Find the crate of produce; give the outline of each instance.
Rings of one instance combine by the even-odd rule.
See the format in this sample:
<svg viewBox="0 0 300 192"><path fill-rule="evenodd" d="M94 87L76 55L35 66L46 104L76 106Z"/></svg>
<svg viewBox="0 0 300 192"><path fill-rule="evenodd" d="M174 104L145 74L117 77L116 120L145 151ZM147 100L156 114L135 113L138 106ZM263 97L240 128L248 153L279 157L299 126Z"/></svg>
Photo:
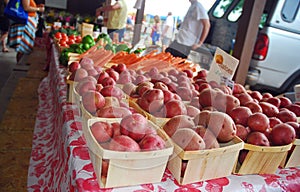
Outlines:
<svg viewBox="0 0 300 192"><path fill-rule="evenodd" d="M164 173L167 165L168 160L173 151L174 146L168 136L152 122L148 120L146 120L149 124L165 142L165 147L161 149L150 151L133 151L135 152L121 151L109 150L109 147L104 147L105 143L100 145L92 133L91 126L96 122L120 123L121 119L95 118L89 119L83 123L83 131L87 144L92 163L94 167L100 187L105 188L129 186L143 184L161 182Z"/></svg>
<svg viewBox="0 0 300 192"><path fill-rule="evenodd" d="M285 159L284 160L282 166L285 167L293 167L300 166L300 139L296 139L293 143L293 145L291 149L292 150L288 152Z"/></svg>
<svg viewBox="0 0 300 192"><path fill-rule="evenodd" d="M236 168L235 173L244 175L245 174L274 174L280 165L281 165L285 158L288 152L291 148L293 144L293 143L287 145L279 146L259 146L246 143L245 142L244 149L241 153L244 153L244 157L241 158L244 159L238 162L241 162L237 164Z"/></svg>
<svg viewBox="0 0 300 192"><path fill-rule="evenodd" d="M229 142L225 143L221 143L219 148L208 149L193 151L185 151L180 147L174 143L174 152L169 161L167 167L171 172L175 178L179 183L183 185L195 182L224 177L231 175L234 169L235 165L237 161L239 152L243 149L244 142L238 137L234 137L234 139Z"/></svg>

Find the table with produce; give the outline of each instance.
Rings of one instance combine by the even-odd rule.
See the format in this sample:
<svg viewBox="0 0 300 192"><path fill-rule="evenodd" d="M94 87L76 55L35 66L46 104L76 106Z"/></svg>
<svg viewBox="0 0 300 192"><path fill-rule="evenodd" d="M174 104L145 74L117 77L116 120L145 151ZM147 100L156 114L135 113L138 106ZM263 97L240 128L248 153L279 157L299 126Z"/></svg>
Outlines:
<svg viewBox="0 0 300 192"><path fill-rule="evenodd" d="M38 89L39 101L30 162L27 187L28 191L182 191L296 191L300 191L300 103L283 96L275 96L271 94L248 90L240 84L229 81L229 84L211 80L210 72L185 59L174 57L168 53L142 48L136 49L125 43L114 43L107 34L101 34L96 37L90 35L82 36L73 29L64 28L50 33L52 39L49 54L49 72L47 77L43 79ZM217 74L233 71L226 64L226 55L215 55L215 62L221 69Z"/></svg>

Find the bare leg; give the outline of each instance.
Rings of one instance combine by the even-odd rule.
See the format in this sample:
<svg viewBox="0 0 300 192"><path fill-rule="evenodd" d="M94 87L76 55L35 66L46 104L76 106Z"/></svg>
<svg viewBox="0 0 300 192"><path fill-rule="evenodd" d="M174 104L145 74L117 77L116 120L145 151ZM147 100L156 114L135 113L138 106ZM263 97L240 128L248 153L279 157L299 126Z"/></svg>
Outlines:
<svg viewBox="0 0 300 192"><path fill-rule="evenodd" d="M2 52L8 52L8 50L6 46L7 42L8 34L8 32L6 32L1 36L2 48Z"/></svg>

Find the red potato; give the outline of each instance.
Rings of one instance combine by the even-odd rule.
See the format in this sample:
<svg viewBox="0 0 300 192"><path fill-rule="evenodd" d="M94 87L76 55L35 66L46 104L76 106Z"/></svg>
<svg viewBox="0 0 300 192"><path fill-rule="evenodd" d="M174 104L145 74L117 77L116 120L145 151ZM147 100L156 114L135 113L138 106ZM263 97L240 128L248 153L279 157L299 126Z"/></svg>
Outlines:
<svg viewBox="0 0 300 192"><path fill-rule="evenodd" d="M239 94L247 92L245 88L242 84L236 83L235 82L233 89L233 95Z"/></svg>
<svg viewBox="0 0 300 192"><path fill-rule="evenodd" d="M296 138L299 139L300 139L300 124L296 122L285 122L290 125L294 128L296 134Z"/></svg>
<svg viewBox="0 0 300 192"><path fill-rule="evenodd" d="M287 97L282 97L278 98L280 99L280 108L285 108L287 106L292 104L292 101Z"/></svg>
<svg viewBox="0 0 300 192"><path fill-rule="evenodd" d="M150 79L144 75L142 74L138 75L137 75L133 82L136 86L137 85L144 82L148 82Z"/></svg>
<svg viewBox="0 0 300 192"><path fill-rule="evenodd" d="M237 131L236 135L241 139L244 141L246 141L248 134L252 131L248 128L250 127L246 127L240 124L236 124Z"/></svg>
<svg viewBox="0 0 300 192"><path fill-rule="evenodd" d="M69 72L73 73L74 72L79 68L80 68L80 65L78 61L75 61L71 62L68 66L68 68Z"/></svg>
<svg viewBox="0 0 300 192"><path fill-rule="evenodd" d="M171 137L178 129L183 128L194 128L195 126L194 122L192 118L186 115L178 115L173 117L169 120L163 125L163 130Z"/></svg>
<svg viewBox="0 0 300 192"><path fill-rule="evenodd" d="M273 97L273 95L271 94L272 93L266 92L262 94L263 98L261 99L264 100L265 102L265 100Z"/></svg>
<svg viewBox="0 0 300 192"><path fill-rule="evenodd" d="M300 117L300 105L299 105L295 103L287 106L286 107L286 108L295 113L297 117Z"/></svg>
<svg viewBox="0 0 300 192"><path fill-rule="evenodd" d="M268 139L264 133L256 131L252 131L254 132L249 133L247 137L246 142L247 143L259 146L270 146L270 143Z"/></svg>
<svg viewBox="0 0 300 192"><path fill-rule="evenodd" d="M136 92L136 85L131 82L124 84L122 88L123 92L128 95L131 96L133 96Z"/></svg>
<svg viewBox="0 0 300 192"><path fill-rule="evenodd" d="M122 118L128 115L131 115L132 113L128 108L124 107L115 107L112 106L108 107L104 107L96 111L98 117L107 118Z"/></svg>
<svg viewBox="0 0 300 192"><path fill-rule="evenodd" d="M186 107L187 111L187 115L191 117L195 117L196 116L201 112L199 108L196 107L191 105L187 105Z"/></svg>
<svg viewBox="0 0 300 192"><path fill-rule="evenodd" d="M194 117L194 121L195 125L201 125L205 127L207 127L209 123L210 117L210 112L212 111L208 110L202 110L199 114Z"/></svg>
<svg viewBox="0 0 300 192"><path fill-rule="evenodd" d="M134 80L132 76L128 71L123 71L125 72L119 73L119 78L116 82L119 84L123 84L131 82L135 81Z"/></svg>
<svg viewBox="0 0 300 192"><path fill-rule="evenodd" d="M158 81L160 82L156 82L153 87L154 88L160 89L163 90L168 90L168 88L166 84L162 82Z"/></svg>
<svg viewBox="0 0 300 192"><path fill-rule="evenodd" d="M109 78L109 74L105 71L101 71L96 77L97 81L98 84L102 84L103 79L107 78L108 76Z"/></svg>
<svg viewBox="0 0 300 192"><path fill-rule="evenodd" d="M82 104L85 109L92 114L95 114L98 109L100 109L105 106L105 98L100 93L96 91L91 90L86 92L85 92L82 97Z"/></svg>
<svg viewBox="0 0 300 192"><path fill-rule="evenodd" d="M90 90L96 90L96 84L92 81L85 80L87 81L82 81L78 82L78 83L75 87L76 92L81 96L86 92Z"/></svg>
<svg viewBox="0 0 300 192"><path fill-rule="evenodd" d="M117 136L112 139L109 144L109 150L120 151L133 152L137 152L141 151L140 147L137 142L128 136L124 135L119 135L121 136Z"/></svg>
<svg viewBox="0 0 300 192"><path fill-rule="evenodd" d="M207 107L212 106L212 105L215 100L216 95L216 91L214 89L210 88L207 88L203 90L199 93L199 102L202 107Z"/></svg>
<svg viewBox="0 0 300 192"><path fill-rule="evenodd" d="M269 117L269 127L272 128L276 125L282 123L282 122L279 118L275 117Z"/></svg>
<svg viewBox="0 0 300 192"><path fill-rule="evenodd" d="M145 92L148 90L153 89L154 85L154 84L148 81L145 82L144 82L137 84L136 91L136 93L140 96L142 96L144 93Z"/></svg>
<svg viewBox="0 0 300 192"><path fill-rule="evenodd" d="M281 100L277 97L272 97L267 99L266 98L266 102L270 103L277 107L278 109L280 106Z"/></svg>
<svg viewBox="0 0 300 192"><path fill-rule="evenodd" d="M231 112L229 114L231 118L232 118L235 123L236 124L240 124L246 127L248 126L247 121L248 123L248 118L249 118L251 114L252 116L252 112L248 107L242 106L238 106L231 110Z"/></svg>
<svg viewBox="0 0 300 192"><path fill-rule="evenodd" d="M258 113L253 113L253 114L249 116L247 123L251 131L254 131L265 132L266 130L269 126L269 118L263 113L256 112Z"/></svg>
<svg viewBox="0 0 300 192"><path fill-rule="evenodd" d="M94 67L94 61L91 59L87 57L83 57L80 61L80 63L81 67L87 70L95 68Z"/></svg>
<svg viewBox="0 0 300 192"><path fill-rule="evenodd" d="M272 129L270 135L270 140L272 144L272 145L277 146L287 145L291 143L295 140L296 136L296 133L294 128L290 125L286 123L280 123L282 124L275 125Z"/></svg>
<svg viewBox="0 0 300 192"><path fill-rule="evenodd" d="M121 130L120 132L121 127L120 129L120 123L116 122L112 122L114 123L111 123L111 126L113 130L113 137L115 137L121 135Z"/></svg>
<svg viewBox="0 0 300 192"><path fill-rule="evenodd" d="M212 106L216 108L219 111L227 113L227 114L230 113L231 110L239 106L240 106L240 102L235 96L227 94L222 93L224 92L218 91L217 91L216 95L215 100L212 104Z"/></svg>
<svg viewBox="0 0 300 192"><path fill-rule="evenodd" d="M106 122L96 122L92 124L90 130L91 128L91 131L96 140L100 143L108 142L113 136L113 129L110 123Z"/></svg>
<svg viewBox="0 0 300 192"><path fill-rule="evenodd" d="M279 120L280 119L283 123L288 122L297 122L297 117L295 113L291 111L287 110L282 110L281 112L280 110L276 116Z"/></svg>
<svg viewBox="0 0 300 192"><path fill-rule="evenodd" d="M143 109L148 112L152 114L158 111L163 107L164 103L164 96L163 91L159 89L153 89L155 88L147 90L137 101L137 104Z"/></svg>
<svg viewBox="0 0 300 192"><path fill-rule="evenodd" d="M216 135L219 142L228 142L232 140L235 137L236 133L236 126L234 122L231 117L227 114L222 112L215 111L211 111L210 114L209 122L207 128L210 130Z"/></svg>
<svg viewBox="0 0 300 192"><path fill-rule="evenodd" d="M169 101L163 106L163 113L164 113L166 118L171 118L178 115L187 115L187 110L185 105L183 101L174 99L173 99Z"/></svg>
<svg viewBox="0 0 300 192"><path fill-rule="evenodd" d="M258 100L256 101L260 101L261 100L263 96L262 95L259 91L257 91L253 90L255 91L250 91L250 93L249 93L252 98Z"/></svg>
<svg viewBox="0 0 300 192"><path fill-rule="evenodd" d="M207 149L218 148L220 147L216 137L210 130L205 128L204 126L198 125L195 130L203 139L205 143L205 148Z"/></svg>
<svg viewBox="0 0 300 192"><path fill-rule="evenodd" d="M107 86L102 88L100 92L104 97L115 97L119 99L117 100L120 100L125 97L124 93L122 89L114 85L109 85Z"/></svg>
<svg viewBox="0 0 300 192"><path fill-rule="evenodd" d="M262 113L263 112L261 107L257 102L253 101L250 101L246 103L245 102L244 106L249 108L252 112L252 113L261 112Z"/></svg>
<svg viewBox="0 0 300 192"><path fill-rule="evenodd" d="M120 121L121 134L126 135L130 137L136 141L140 141L145 135L146 134L146 130L148 130L148 122L146 118L142 115L138 113L134 113L134 114L129 115L122 118L121 123Z"/></svg>
<svg viewBox="0 0 300 192"><path fill-rule="evenodd" d="M87 70L86 70L82 68L78 68L77 70L72 73L71 74L70 78L68 79L73 80L76 82L79 82L80 81L84 78L88 76L88 74Z"/></svg>
<svg viewBox="0 0 300 192"><path fill-rule="evenodd" d="M253 99L250 95L250 94L246 92L242 92L242 93L235 95L238 100L240 101L240 105L243 106L248 102L253 101Z"/></svg>
<svg viewBox="0 0 300 192"><path fill-rule="evenodd" d="M121 73L127 70L127 66L123 63L120 63L115 66L117 67L113 67L115 68L113 69L119 73Z"/></svg>
<svg viewBox="0 0 300 192"><path fill-rule="evenodd" d="M116 82L118 81L119 77L119 73L114 70L111 70L107 72L110 77Z"/></svg>
<svg viewBox="0 0 300 192"><path fill-rule="evenodd" d="M184 87L180 86L176 88L176 93L180 96L183 101L190 101L193 95L192 92L191 88L187 87Z"/></svg>
<svg viewBox="0 0 300 192"><path fill-rule="evenodd" d="M205 143L202 137L198 134L192 129L188 128L180 128L182 129L178 129L172 136L171 139L179 146L180 146L183 150L188 151L200 150L205 149Z"/></svg>
<svg viewBox="0 0 300 192"><path fill-rule="evenodd" d="M103 87L110 86L115 86L116 84L115 80L111 77L110 76L105 78L104 78L101 83L103 86Z"/></svg>
<svg viewBox="0 0 300 192"><path fill-rule="evenodd" d="M166 147L166 143L159 135L155 134L146 134L139 143L139 145L142 151L151 151L164 149Z"/></svg>
<svg viewBox="0 0 300 192"><path fill-rule="evenodd" d="M274 105L270 103L266 102L259 102L260 107L261 106L263 113L269 117L273 117L277 115L279 111L279 109Z"/></svg>

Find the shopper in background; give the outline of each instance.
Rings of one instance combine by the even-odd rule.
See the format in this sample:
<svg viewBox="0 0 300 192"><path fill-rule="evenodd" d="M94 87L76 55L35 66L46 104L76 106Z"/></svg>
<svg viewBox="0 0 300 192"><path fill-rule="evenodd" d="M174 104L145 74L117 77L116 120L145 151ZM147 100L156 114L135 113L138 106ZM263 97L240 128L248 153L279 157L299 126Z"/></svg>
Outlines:
<svg viewBox="0 0 300 192"><path fill-rule="evenodd" d="M162 46L162 47L164 51L166 47L168 47L171 42L173 37L174 25L174 19L172 15L172 12L169 12L163 25L162 34L161 32Z"/></svg>
<svg viewBox="0 0 300 192"><path fill-rule="evenodd" d="M35 34L37 29L38 17L37 12L43 12L45 11L44 4L41 4L37 5L34 0L22 0L22 3L24 10L28 12L28 20L27 24L12 23L10 27L9 34L9 45L15 49L17 53L17 64L21 64L20 61L24 55L28 55L29 54L33 51L34 43L36 35Z"/></svg>
<svg viewBox="0 0 300 192"><path fill-rule="evenodd" d="M128 14L127 4L126 4L125 0L116 0L115 4L111 5L109 5L97 8L96 11L96 16L97 16L101 15L102 12L108 12L108 17L107 26L108 32L111 38L114 39L114 33L117 33L118 35L118 41L120 42L122 41L124 37L124 33L126 29L126 26Z"/></svg>
<svg viewBox="0 0 300 192"><path fill-rule="evenodd" d="M7 47L7 42L9 26L9 19L5 16L4 15L4 10L6 5L8 1L6 0L2 1L1 0L0 9L0 24L1 36L0 40L2 47L2 52L7 52L9 51Z"/></svg>
<svg viewBox="0 0 300 192"><path fill-rule="evenodd" d="M156 45L157 41L159 41L161 32L161 26L160 17L157 15L155 15L154 18L154 23L152 27L151 37L152 39L152 45Z"/></svg>
<svg viewBox="0 0 300 192"><path fill-rule="evenodd" d="M187 58L191 50L195 50L201 47L205 40L209 32L210 27L210 23L209 18L207 12L200 2L196 0L189 0L191 4L185 17L181 24L175 39L165 51L170 53L174 56L178 57Z"/></svg>

